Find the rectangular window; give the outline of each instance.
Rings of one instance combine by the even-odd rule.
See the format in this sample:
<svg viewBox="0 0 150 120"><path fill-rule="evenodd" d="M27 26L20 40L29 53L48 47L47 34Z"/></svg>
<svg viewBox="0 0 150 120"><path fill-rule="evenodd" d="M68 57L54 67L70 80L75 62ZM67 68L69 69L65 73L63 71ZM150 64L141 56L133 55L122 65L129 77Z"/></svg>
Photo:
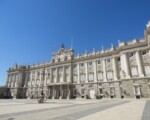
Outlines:
<svg viewBox="0 0 150 120"><path fill-rule="evenodd" d="M113 95L111 96L115 95L115 91L113 87L111 87L110 90L110 95Z"/></svg>
<svg viewBox="0 0 150 120"><path fill-rule="evenodd" d="M135 96L136 95L140 95L140 90L139 86L135 86L134 89Z"/></svg>
<svg viewBox="0 0 150 120"><path fill-rule="evenodd" d="M120 57L119 58L118 56L117 61L120 62Z"/></svg>
<svg viewBox="0 0 150 120"><path fill-rule="evenodd" d="M147 54L149 52L145 50L144 50L142 51L141 51L143 56Z"/></svg>
<svg viewBox="0 0 150 120"><path fill-rule="evenodd" d="M101 88L99 89L100 95L103 95L103 89Z"/></svg>

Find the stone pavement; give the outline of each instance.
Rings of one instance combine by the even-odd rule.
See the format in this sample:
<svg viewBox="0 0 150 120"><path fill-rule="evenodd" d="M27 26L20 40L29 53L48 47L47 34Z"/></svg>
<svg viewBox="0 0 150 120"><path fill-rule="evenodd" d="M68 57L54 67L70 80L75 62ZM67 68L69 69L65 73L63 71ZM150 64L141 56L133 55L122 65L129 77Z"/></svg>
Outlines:
<svg viewBox="0 0 150 120"><path fill-rule="evenodd" d="M141 120L143 110L145 105L145 101L131 101L131 102L117 106L111 108L104 111L101 111L91 115L85 117L78 120ZM150 118L148 119L150 120Z"/></svg>
<svg viewBox="0 0 150 120"><path fill-rule="evenodd" d="M143 112L142 119L143 120L150 120L150 101L147 101Z"/></svg>
<svg viewBox="0 0 150 120"><path fill-rule="evenodd" d="M150 101L145 99L141 100L127 99L122 100L118 99L110 100L112 99L103 99L101 100L47 100L46 103L42 104L38 104L36 100L0 100L0 120L38 120L36 119L45 120L96 120L150 120Z"/></svg>

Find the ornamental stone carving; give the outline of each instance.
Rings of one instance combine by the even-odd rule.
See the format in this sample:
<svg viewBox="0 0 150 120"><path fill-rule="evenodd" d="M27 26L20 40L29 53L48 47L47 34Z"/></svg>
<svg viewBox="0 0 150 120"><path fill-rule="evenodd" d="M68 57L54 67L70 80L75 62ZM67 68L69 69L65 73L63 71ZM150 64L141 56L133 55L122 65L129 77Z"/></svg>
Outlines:
<svg viewBox="0 0 150 120"><path fill-rule="evenodd" d="M53 76L56 76L57 72L56 74L56 69L53 69Z"/></svg>
<svg viewBox="0 0 150 120"><path fill-rule="evenodd" d="M89 66L88 67L88 72L90 73L94 73L94 69L92 65L91 65Z"/></svg>
<svg viewBox="0 0 150 120"><path fill-rule="evenodd" d="M130 66L136 66L137 64L135 56L131 57L129 59Z"/></svg>
<svg viewBox="0 0 150 120"><path fill-rule="evenodd" d="M106 62L106 71L112 71L113 70L112 66L112 62L110 61L111 62Z"/></svg>
<svg viewBox="0 0 150 120"><path fill-rule="evenodd" d="M150 56L147 54L142 56L143 64L146 64L144 65L149 64L150 64Z"/></svg>
<svg viewBox="0 0 150 120"><path fill-rule="evenodd" d="M53 62L59 62L67 60L71 60L73 55L73 50L72 49L68 50L64 49L66 48L61 48L58 52L53 54L52 61Z"/></svg>
<svg viewBox="0 0 150 120"><path fill-rule="evenodd" d="M73 73L76 74L77 74L77 68L76 64L73 68Z"/></svg>
<svg viewBox="0 0 150 120"><path fill-rule="evenodd" d="M102 65L97 65L97 72L102 72L103 70Z"/></svg>
<svg viewBox="0 0 150 120"><path fill-rule="evenodd" d="M60 76L63 72L63 68L59 68L59 74Z"/></svg>
<svg viewBox="0 0 150 120"><path fill-rule="evenodd" d="M85 73L85 65L81 66L80 64L80 73Z"/></svg>
<svg viewBox="0 0 150 120"><path fill-rule="evenodd" d="M66 74L70 74L70 67L66 67Z"/></svg>

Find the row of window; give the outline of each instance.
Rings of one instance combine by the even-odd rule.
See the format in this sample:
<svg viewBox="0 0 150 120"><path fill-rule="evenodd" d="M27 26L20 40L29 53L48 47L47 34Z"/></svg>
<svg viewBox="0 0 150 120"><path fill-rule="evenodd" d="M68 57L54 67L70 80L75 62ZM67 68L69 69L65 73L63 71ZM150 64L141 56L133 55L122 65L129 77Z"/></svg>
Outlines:
<svg viewBox="0 0 150 120"><path fill-rule="evenodd" d="M147 54L148 54L148 50L143 50L142 52L141 50L141 55L143 55L143 56ZM135 52L131 52L130 54L129 52L129 57L133 57L135 54Z"/></svg>
<svg viewBox="0 0 150 120"><path fill-rule="evenodd" d="M142 93L141 94L141 90L140 86L134 86L134 90L133 88L134 92L133 90L134 94L135 95L141 95ZM110 95L114 96L115 94L115 88L114 87L110 87L109 89L110 91ZM99 94L102 95L104 94L103 89L104 88L99 88ZM82 87L81 92L82 95L86 93L85 90L87 89L83 88ZM123 95L125 91L124 92L121 86L120 90L120 94ZM148 90L150 93L150 85L148 85Z"/></svg>

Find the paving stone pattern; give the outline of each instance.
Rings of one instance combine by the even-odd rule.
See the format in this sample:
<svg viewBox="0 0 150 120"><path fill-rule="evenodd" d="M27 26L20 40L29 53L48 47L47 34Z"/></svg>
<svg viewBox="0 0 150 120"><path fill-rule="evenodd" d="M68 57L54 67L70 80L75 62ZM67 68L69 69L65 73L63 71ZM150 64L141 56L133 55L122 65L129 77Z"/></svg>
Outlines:
<svg viewBox="0 0 150 120"><path fill-rule="evenodd" d="M63 116L57 118L49 119L50 120L76 120L80 118L84 117L91 114L102 111L115 106L127 103L127 101L124 101L120 103L119 101L119 103L111 104L103 106L99 106L92 109L87 109L89 110L82 111L75 113Z"/></svg>
<svg viewBox="0 0 150 120"><path fill-rule="evenodd" d="M143 110L142 120L150 120L150 101L147 101L145 105L144 112Z"/></svg>

